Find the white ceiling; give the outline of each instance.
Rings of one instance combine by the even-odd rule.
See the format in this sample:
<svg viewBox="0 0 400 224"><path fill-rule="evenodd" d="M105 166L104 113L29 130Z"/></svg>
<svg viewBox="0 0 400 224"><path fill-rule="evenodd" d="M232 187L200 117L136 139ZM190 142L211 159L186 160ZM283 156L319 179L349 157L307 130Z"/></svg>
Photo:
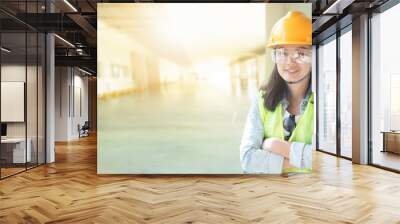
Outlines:
<svg viewBox="0 0 400 224"><path fill-rule="evenodd" d="M253 3L233 3L229 4L223 3L217 4L193 3L187 4L183 3L153 4L150 3L120 4L98 4L98 20L104 22L152 50L155 54L182 65L191 65L209 60L211 58L222 58L228 61L251 54L256 50L263 49L266 40L265 27L265 4Z"/></svg>

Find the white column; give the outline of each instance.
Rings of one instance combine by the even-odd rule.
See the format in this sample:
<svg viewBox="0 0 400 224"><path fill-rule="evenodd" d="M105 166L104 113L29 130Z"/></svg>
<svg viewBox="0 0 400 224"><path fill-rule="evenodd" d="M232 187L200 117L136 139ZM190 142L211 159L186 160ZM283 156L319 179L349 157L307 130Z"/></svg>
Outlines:
<svg viewBox="0 0 400 224"><path fill-rule="evenodd" d="M47 115L46 120L46 163L51 163L55 161L54 135L55 133L55 69L54 71L55 65L55 57L54 50L55 46L54 41L54 34L47 34L46 39L46 58L47 62L46 73L46 115Z"/></svg>
<svg viewBox="0 0 400 224"><path fill-rule="evenodd" d="M352 104L352 158L354 163L363 164L368 164L368 38L368 15L361 15L361 16L353 20L352 29L352 71L353 75L352 86L352 93L353 97Z"/></svg>
<svg viewBox="0 0 400 224"><path fill-rule="evenodd" d="M46 97L46 163L50 163L55 162L55 147L54 143L55 127L55 47L54 34L50 33L46 35ZM54 6L50 1L46 1L47 12L54 12Z"/></svg>

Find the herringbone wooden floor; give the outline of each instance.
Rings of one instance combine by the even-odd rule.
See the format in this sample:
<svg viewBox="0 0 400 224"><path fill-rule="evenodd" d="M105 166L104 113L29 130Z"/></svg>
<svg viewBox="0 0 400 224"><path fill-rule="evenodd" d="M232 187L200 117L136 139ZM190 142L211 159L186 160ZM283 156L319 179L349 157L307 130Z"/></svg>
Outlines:
<svg viewBox="0 0 400 224"><path fill-rule="evenodd" d="M40 167L7 179L0 181L0 223L374 223L400 223L400 175L368 166L351 165L351 162L318 152L314 155L314 172L309 175L293 175L288 177L276 176L161 176L134 176L130 175L100 176L96 175L96 139L94 136L66 144L57 144L56 151L57 163Z"/></svg>

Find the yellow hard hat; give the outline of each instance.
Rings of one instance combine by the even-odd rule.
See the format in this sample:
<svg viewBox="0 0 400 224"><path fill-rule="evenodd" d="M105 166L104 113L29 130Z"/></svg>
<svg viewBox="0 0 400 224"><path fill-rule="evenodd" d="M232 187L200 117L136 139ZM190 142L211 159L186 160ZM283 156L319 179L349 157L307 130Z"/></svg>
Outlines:
<svg viewBox="0 0 400 224"><path fill-rule="evenodd" d="M286 15L276 22L271 31L271 34L267 46L271 48L281 45L312 45L312 23L310 19L302 13L298 11L289 11Z"/></svg>

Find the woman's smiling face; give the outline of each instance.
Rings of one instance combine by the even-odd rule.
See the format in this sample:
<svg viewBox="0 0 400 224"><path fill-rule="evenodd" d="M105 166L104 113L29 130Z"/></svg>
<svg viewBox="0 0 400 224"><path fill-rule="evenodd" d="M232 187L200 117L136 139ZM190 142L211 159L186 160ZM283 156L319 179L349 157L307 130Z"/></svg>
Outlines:
<svg viewBox="0 0 400 224"><path fill-rule="evenodd" d="M280 75L286 82L290 83L294 83L297 81L301 80L310 73L311 67L311 60L312 54L310 46L296 45L294 46L281 46L273 50L273 59L277 65L277 68Z"/></svg>

